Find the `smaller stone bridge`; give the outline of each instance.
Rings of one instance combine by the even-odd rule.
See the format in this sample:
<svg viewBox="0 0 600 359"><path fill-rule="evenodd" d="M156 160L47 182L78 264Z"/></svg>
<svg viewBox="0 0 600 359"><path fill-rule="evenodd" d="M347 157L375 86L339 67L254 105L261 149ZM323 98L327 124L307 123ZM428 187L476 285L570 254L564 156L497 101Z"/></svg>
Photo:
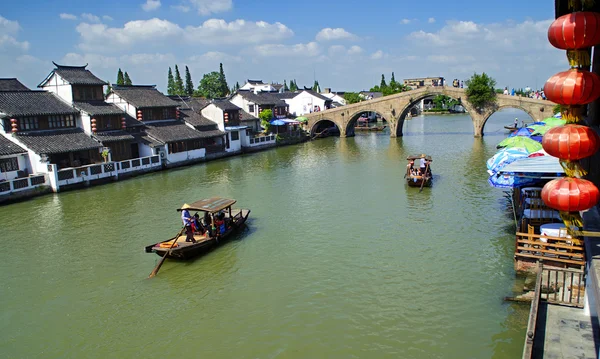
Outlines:
<svg viewBox="0 0 600 359"><path fill-rule="evenodd" d="M491 115L504 108L515 108L524 111L535 121L552 116L555 103L548 101L516 96L502 95L498 94L496 105L492 108L480 112L468 102L465 89L443 86L429 86L375 99L365 101L328 110L304 115L309 119L308 127L313 134L321 121L327 120L332 122L339 128L341 138L354 135L354 125L362 112L375 112L381 115L387 122L392 137L402 136L402 129L405 117L413 106L426 97L442 94L460 101L462 105L470 116L473 122L474 132L475 137L482 137L485 124Z"/></svg>

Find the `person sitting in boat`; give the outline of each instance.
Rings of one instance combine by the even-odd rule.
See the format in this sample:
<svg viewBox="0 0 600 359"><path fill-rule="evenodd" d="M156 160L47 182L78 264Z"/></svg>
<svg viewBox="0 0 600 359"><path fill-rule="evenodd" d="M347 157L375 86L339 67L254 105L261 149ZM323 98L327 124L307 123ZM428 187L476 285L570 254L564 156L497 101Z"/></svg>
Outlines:
<svg viewBox="0 0 600 359"><path fill-rule="evenodd" d="M513 127L516 128L518 127L518 118L515 118L514 125Z"/></svg>
<svg viewBox="0 0 600 359"><path fill-rule="evenodd" d="M192 221L193 231L196 235L197 234L203 235L205 232L206 231L200 220L199 216L200 215L196 213Z"/></svg>
<svg viewBox="0 0 600 359"><path fill-rule="evenodd" d="M186 242L191 242L195 243L194 235L192 226L193 222L193 218L190 214L188 209L190 208L190 207L187 203L182 206L181 211L181 215L182 221L186 231Z"/></svg>
<svg viewBox="0 0 600 359"><path fill-rule="evenodd" d="M406 171L410 174L412 174L414 171L414 161L410 161L407 165L407 169L409 169Z"/></svg>
<svg viewBox="0 0 600 359"><path fill-rule="evenodd" d="M213 224L212 217L209 212L205 212L204 219L204 224L206 229L207 229L209 237L213 237L214 233L214 229Z"/></svg>

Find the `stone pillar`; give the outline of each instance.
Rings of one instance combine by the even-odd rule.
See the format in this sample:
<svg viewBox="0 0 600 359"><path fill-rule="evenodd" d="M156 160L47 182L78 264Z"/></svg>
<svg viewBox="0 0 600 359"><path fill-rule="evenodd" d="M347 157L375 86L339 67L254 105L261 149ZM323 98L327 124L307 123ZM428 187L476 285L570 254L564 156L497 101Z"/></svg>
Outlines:
<svg viewBox="0 0 600 359"><path fill-rule="evenodd" d="M58 170L56 164L48 164L48 171L47 175L48 175L49 184L53 192L58 193L60 189L60 187L58 183L58 178L57 174Z"/></svg>
<svg viewBox="0 0 600 359"><path fill-rule="evenodd" d="M472 111L468 113L472 119L474 128L474 137L478 138L479 137L483 137L483 130L486 116L475 111Z"/></svg>

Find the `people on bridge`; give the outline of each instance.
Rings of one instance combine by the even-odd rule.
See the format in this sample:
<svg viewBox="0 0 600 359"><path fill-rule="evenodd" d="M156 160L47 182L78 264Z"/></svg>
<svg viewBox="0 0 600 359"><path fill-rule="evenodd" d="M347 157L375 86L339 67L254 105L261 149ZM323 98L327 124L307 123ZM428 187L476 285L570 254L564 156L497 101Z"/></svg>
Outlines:
<svg viewBox="0 0 600 359"><path fill-rule="evenodd" d="M509 95L509 92L507 87L506 86L503 92L504 95Z"/></svg>

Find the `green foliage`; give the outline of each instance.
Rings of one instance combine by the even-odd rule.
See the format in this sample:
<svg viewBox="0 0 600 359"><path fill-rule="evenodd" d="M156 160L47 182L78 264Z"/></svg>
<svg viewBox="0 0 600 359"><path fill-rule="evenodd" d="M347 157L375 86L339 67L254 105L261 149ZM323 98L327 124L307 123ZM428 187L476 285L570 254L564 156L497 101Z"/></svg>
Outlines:
<svg viewBox="0 0 600 359"><path fill-rule="evenodd" d="M185 95L185 91L183 81L180 74L178 67L178 65L175 65L174 87L175 95Z"/></svg>
<svg viewBox="0 0 600 359"><path fill-rule="evenodd" d="M502 89L495 89L495 93L498 94L503 94L504 90Z"/></svg>
<svg viewBox="0 0 600 359"><path fill-rule="evenodd" d="M168 95L175 95L175 85L174 78L173 76L171 67L169 67L168 74L168 78L167 91Z"/></svg>
<svg viewBox="0 0 600 359"><path fill-rule="evenodd" d="M270 129L271 125L270 122L273 118L273 114L272 110L268 109L265 109L259 113L259 117L261 121L261 126L265 128L265 132L268 133Z"/></svg>
<svg viewBox="0 0 600 359"><path fill-rule="evenodd" d="M290 91L293 92L298 90L298 87L296 83L296 80L291 80L290 83Z"/></svg>
<svg viewBox="0 0 600 359"><path fill-rule="evenodd" d="M460 103L459 101L445 95L438 95L434 97L433 101L436 110L446 110L450 109L456 105L459 105Z"/></svg>
<svg viewBox="0 0 600 359"><path fill-rule="evenodd" d="M351 92L346 92L343 96L347 104L351 104L360 102L362 99L359 93Z"/></svg>
<svg viewBox="0 0 600 359"><path fill-rule="evenodd" d="M110 82L108 81L106 82L108 83L107 88L105 94L105 96L109 96L108 95L111 91L112 90L112 86Z"/></svg>
<svg viewBox="0 0 600 359"><path fill-rule="evenodd" d="M224 97L229 94L229 89L224 72L222 63L220 63L220 71L219 69L220 83L222 96L220 97Z"/></svg>
<svg viewBox="0 0 600 359"><path fill-rule="evenodd" d="M316 92L320 92L320 87L318 81L315 80L314 84L313 85L312 90Z"/></svg>
<svg viewBox="0 0 600 359"><path fill-rule="evenodd" d="M480 112L484 109L495 105L496 101L496 96L495 89L496 81L483 72L481 75L475 74L469 79L465 81L467 100Z"/></svg>
<svg viewBox="0 0 600 359"><path fill-rule="evenodd" d="M381 79L380 86L379 84L380 89L383 89L387 87L387 85L385 79L384 74L382 74Z"/></svg>
<svg viewBox="0 0 600 359"><path fill-rule="evenodd" d="M185 76L185 94L190 96L193 95L194 90L193 81L192 81L190 72L188 67L186 64L185 71L186 71Z"/></svg>
<svg viewBox="0 0 600 359"><path fill-rule="evenodd" d="M288 91L290 90L287 85L286 80L284 80L284 84L283 85L284 91Z"/></svg>
<svg viewBox="0 0 600 359"><path fill-rule="evenodd" d="M369 90L371 92L381 92L385 96L391 95L405 91L410 90L410 88L396 81L394 74L392 71L392 76L389 84L390 85L386 84L384 75L383 73L380 85L376 85Z"/></svg>
<svg viewBox="0 0 600 359"><path fill-rule="evenodd" d="M117 77L117 82L116 80L117 85L124 85L124 78L122 70L119 67Z"/></svg>
<svg viewBox="0 0 600 359"><path fill-rule="evenodd" d="M132 86L132 82L127 72L125 72L124 75L124 85Z"/></svg>
<svg viewBox="0 0 600 359"><path fill-rule="evenodd" d="M210 99L218 98L223 97L226 95L223 91L221 77L219 72L214 71L204 75L200 82L197 90L195 93L195 95L204 97Z"/></svg>

